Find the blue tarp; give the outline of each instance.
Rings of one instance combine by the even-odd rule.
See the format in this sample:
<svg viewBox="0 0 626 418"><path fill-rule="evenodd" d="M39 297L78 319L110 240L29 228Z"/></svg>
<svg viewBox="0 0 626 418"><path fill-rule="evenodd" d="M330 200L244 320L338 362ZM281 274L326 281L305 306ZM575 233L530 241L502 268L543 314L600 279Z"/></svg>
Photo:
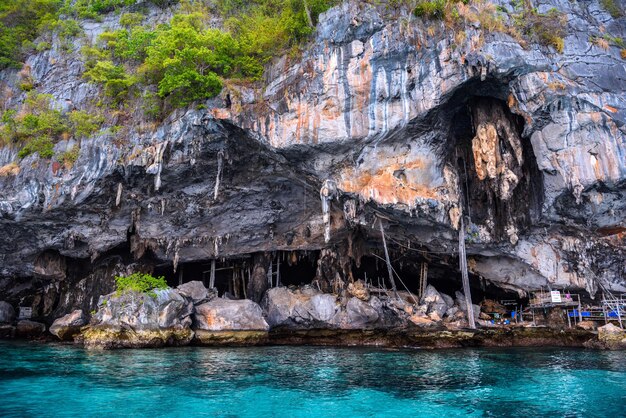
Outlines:
<svg viewBox="0 0 626 418"><path fill-rule="evenodd" d="M607 317L613 318L617 318L619 316L618 315L617 311L612 311L607 313ZM571 317L578 317L578 310L575 309L570 312L567 314ZM584 317L591 317L591 312L583 311L581 311L581 316Z"/></svg>
<svg viewBox="0 0 626 418"><path fill-rule="evenodd" d="M578 310L575 309L570 312L569 311L569 316L572 317L579 317ZM581 311L581 316L584 317L590 317L591 315L591 313L586 311Z"/></svg>

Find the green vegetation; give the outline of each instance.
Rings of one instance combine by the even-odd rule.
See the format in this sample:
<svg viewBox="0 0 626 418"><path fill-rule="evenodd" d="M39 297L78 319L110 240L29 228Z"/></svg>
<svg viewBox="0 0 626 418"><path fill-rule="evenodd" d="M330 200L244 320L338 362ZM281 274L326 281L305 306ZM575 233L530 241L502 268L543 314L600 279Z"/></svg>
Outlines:
<svg viewBox="0 0 626 418"><path fill-rule="evenodd" d="M78 158L80 149L78 146L73 146L71 149L59 154L56 158L60 162L66 166L67 168L71 168L74 164Z"/></svg>
<svg viewBox="0 0 626 418"><path fill-rule="evenodd" d="M551 46L560 53L564 50L564 42L563 38L566 33L566 16L554 8L543 14L539 13L533 9L525 9L517 19L517 25L525 36L532 41L537 42L546 46Z"/></svg>
<svg viewBox="0 0 626 418"><path fill-rule="evenodd" d="M46 26L56 21L61 0L13 0L11 1L0 1L0 69L10 67L19 68L25 51L32 46L32 42Z"/></svg>
<svg viewBox="0 0 626 418"><path fill-rule="evenodd" d="M610 44L622 49L626 48L626 43L622 38L613 36L612 35L604 34L604 39Z"/></svg>
<svg viewBox="0 0 626 418"><path fill-rule="evenodd" d="M624 16L624 12L619 4L616 0L601 0L601 4L604 9L615 19L619 18Z"/></svg>
<svg viewBox="0 0 626 418"><path fill-rule="evenodd" d="M100 15L110 12L123 7L132 5L137 1L133 0L77 0L72 4L72 0L66 0L65 5L62 11L65 14L83 19L98 19Z"/></svg>
<svg viewBox="0 0 626 418"><path fill-rule="evenodd" d="M540 13L535 9L531 8L529 2L521 1L515 3L516 11L510 15L510 24L506 24L507 13L506 9L499 7L485 0L419 0L413 12L416 16L431 19L443 20L448 27L455 27L460 30L466 23L476 23L487 32L497 31L507 33L522 43L529 41L552 47L559 52L563 52L566 23L566 16L556 9L552 9L546 13Z"/></svg>
<svg viewBox="0 0 626 418"><path fill-rule="evenodd" d="M83 74L87 79L93 82L99 83L104 87L104 91L107 96L113 99L114 103L118 103L126 98L130 89L136 82L136 77L129 75L121 65L116 65L111 61L108 60L104 61L97 61Z"/></svg>
<svg viewBox="0 0 626 418"><path fill-rule="evenodd" d="M87 68L84 75L88 80L102 85L106 95L115 106L122 105L129 97L139 97L141 92L151 103L143 110L147 116L156 117L160 112L154 94L172 108L185 106L195 101L214 97L221 91L224 79L259 80L263 71L263 65L274 56L291 48L296 48L312 33L319 14L334 4L336 0L257 0L253 1L229 0L220 0L216 2L185 2L180 6L183 13L175 15L168 24L150 28L140 25L144 18L138 13L125 13L120 20L125 29L101 33L95 46L83 50ZM207 21L209 7L214 7L226 22L227 31L210 28Z"/></svg>
<svg viewBox="0 0 626 418"><path fill-rule="evenodd" d="M420 1L415 8L414 11L415 16L428 18L433 19L441 19L445 17L446 1L444 0L434 0L432 1Z"/></svg>
<svg viewBox="0 0 626 418"><path fill-rule="evenodd" d="M163 276L155 277L150 274L139 273L137 272L127 276L115 276L116 286L116 294L119 296L128 292L133 292L146 293L151 296L156 296L154 290L167 289L168 286Z"/></svg>
<svg viewBox="0 0 626 418"><path fill-rule="evenodd" d="M92 115L84 111L75 110L68 113L69 126L74 137L78 139L86 138L95 132L99 130L104 121L104 117L97 115Z"/></svg>
<svg viewBox="0 0 626 418"><path fill-rule="evenodd" d="M44 94L38 94L33 91L28 94L24 104L19 112L12 110L5 111L0 120L0 135L2 143L9 143L24 144L18 155L20 159L37 152L41 158L50 158L54 155L53 148L55 143L62 139L68 139L72 137L79 139L90 135L99 130L105 118L91 115L83 111L75 110L64 114L52 106L52 96Z"/></svg>

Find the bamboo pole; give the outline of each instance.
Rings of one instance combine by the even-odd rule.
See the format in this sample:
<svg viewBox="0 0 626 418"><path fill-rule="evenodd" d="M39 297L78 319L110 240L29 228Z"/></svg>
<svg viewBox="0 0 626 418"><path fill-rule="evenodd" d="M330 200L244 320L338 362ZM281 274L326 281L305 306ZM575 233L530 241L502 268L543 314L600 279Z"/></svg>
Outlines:
<svg viewBox="0 0 626 418"><path fill-rule="evenodd" d="M465 243L465 229L462 215L461 217L459 231L459 259L464 293L466 301L467 314L469 327L472 329L476 328L471 296L467 266Z"/></svg>
<svg viewBox="0 0 626 418"><path fill-rule="evenodd" d="M279 287L280 287L281 283L280 274L280 252L277 258L277 268L276 277L277 275L276 282L276 286Z"/></svg>
<svg viewBox="0 0 626 418"><path fill-rule="evenodd" d="M388 272L389 278L392 288L395 297L397 298L397 290L394 278L390 259L387 246L383 227L382 220L379 219L379 223L383 244Z"/></svg>
<svg viewBox="0 0 626 418"><path fill-rule="evenodd" d="M210 277L209 288L212 289L215 287L215 280L216 262L214 258L212 261L211 259L211 268Z"/></svg>

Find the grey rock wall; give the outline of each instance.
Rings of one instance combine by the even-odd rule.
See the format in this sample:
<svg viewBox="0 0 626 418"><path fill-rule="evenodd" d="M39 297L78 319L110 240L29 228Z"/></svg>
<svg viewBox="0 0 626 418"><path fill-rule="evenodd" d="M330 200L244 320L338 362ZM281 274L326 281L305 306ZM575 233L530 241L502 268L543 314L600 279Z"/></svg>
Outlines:
<svg viewBox="0 0 626 418"><path fill-rule="evenodd" d="M267 69L265 83L257 89L232 84L203 108L176 109L157 127L132 118L119 134L101 133L81 142L80 157L70 170L32 155L19 162L19 174L0 178L0 294L5 299L38 305L42 315L94 309L98 296L112 291L112 276L137 265L178 264L221 257L239 257L266 251L338 248L348 256L357 235L366 248L380 248L380 232L371 225L381 216L391 242L409 243L425 252L456 254L459 218L466 215L470 272L506 289L526 291L548 286L582 289L594 295L600 284L616 291L626 291L625 219L626 211L626 66L618 48L603 49L590 42L590 35L603 32L626 38L625 18L613 19L595 2L549 0L538 5L540 11L554 6L568 15L564 53L539 45L522 46L507 34L487 33L477 25L467 25L462 43L439 22L424 21L402 11L393 14L362 2L347 2L322 15L312 46L298 60L279 58ZM80 40L68 54L55 41L51 50L29 56L27 63L38 90L52 94L62 109L87 107L99 90L81 78ZM480 180L476 162L478 148L485 162L518 158L517 166L502 164L516 176L507 193L493 187L495 180ZM479 109L500 108L484 117L484 127L510 125L520 139L514 148L502 132L480 139L473 114ZM325 241L319 190L326 179L337 188L330 204L330 242ZM88 39L117 24L116 16L107 16L102 23L82 22ZM0 80L12 90L11 105L22 101L14 71L3 71ZM0 148L0 165L16 161L16 148ZM171 11L151 11L149 22L165 21ZM114 264L103 278L98 266L107 260ZM69 144L66 140L55 147L63 151Z"/></svg>

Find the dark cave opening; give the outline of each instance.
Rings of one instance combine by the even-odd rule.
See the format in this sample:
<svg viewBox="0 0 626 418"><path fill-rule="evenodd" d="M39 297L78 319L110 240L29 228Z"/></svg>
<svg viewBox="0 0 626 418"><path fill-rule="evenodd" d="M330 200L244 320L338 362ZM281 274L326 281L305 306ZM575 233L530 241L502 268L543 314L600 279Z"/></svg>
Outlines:
<svg viewBox="0 0 626 418"><path fill-rule="evenodd" d="M392 263L392 267L399 277L395 278L398 290L408 290L412 293L418 295L420 290L421 265L424 261L428 264L425 284L434 286L438 291L454 298L457 291L462 292L462 281L459 267L458 258L451 256L445 256L438 260L433 257L411 256L404 256L396 258ZM391 288L385 261L375 256L363 256L359 267L353 266L353 275L355 279L360 279L375 287ZM519 296L516 292L501 288L484 280L478 276L470 273L469 277L472 299L473 303L478 304L484 299L503 300L518 300Z"/></svg>
<svg viewBox="0 0 626 418"><path fill-rule="evenodd" d="M272 271L275 275L280 270L280 284L283 286L298 286L311 284L316 275L317 269L317 260L319 256L319 251L288 251L290 252L283 251L277 253L273 263Z"/></svg>
<svg viewBox="0 0 626 418"><path fill-rule="evenodd" d="M215 259L215 271L214 286L217 290L219 296L227 296L231 298L240 299L245 297L245 284L248 280L249 269L251 268L251 263L249 258L238 258L234 259ZM181 284L193 281L201 281L205 287L209 287L212 267L212 260L203 260L194 262L179 263L175 272L172 262L156 264L153 271L153 276L162 276L166 279L168 286L174 288Z"/></svg>

